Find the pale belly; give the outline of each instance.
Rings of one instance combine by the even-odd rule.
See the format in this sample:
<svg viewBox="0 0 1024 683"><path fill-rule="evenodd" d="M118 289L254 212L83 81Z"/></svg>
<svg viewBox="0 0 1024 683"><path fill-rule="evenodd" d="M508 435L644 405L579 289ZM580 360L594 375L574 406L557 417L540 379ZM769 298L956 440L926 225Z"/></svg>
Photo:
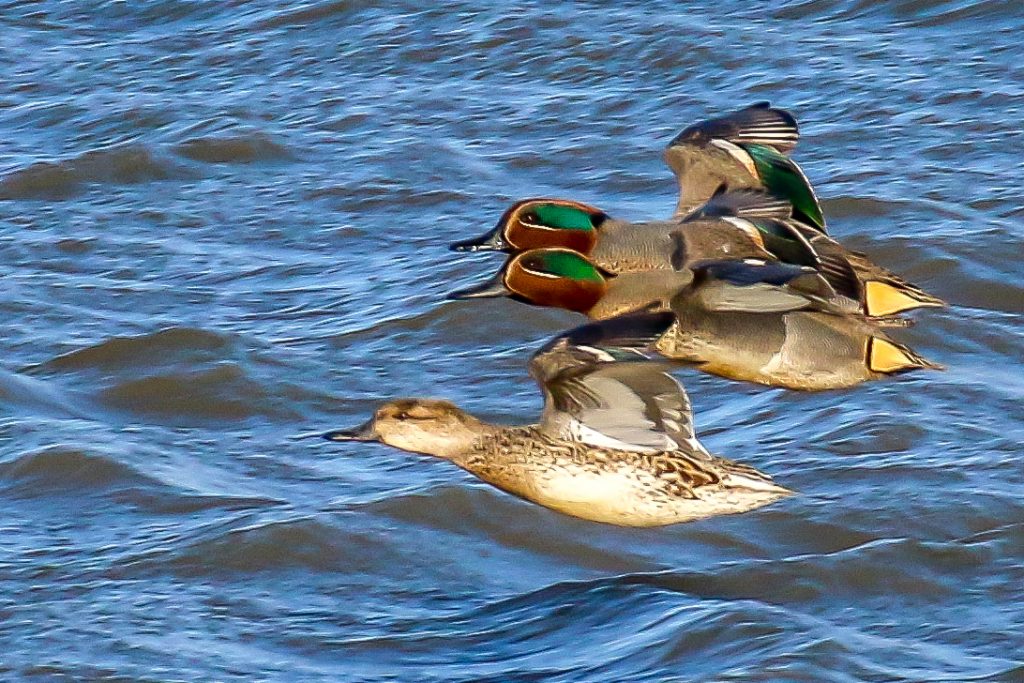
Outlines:
<svg viewBox="0 0 1024 683"><path fill-rule="evenodd" d="M581 466L569 465L531 473L528 491L522 492L529 500L562 513L592 521L624 526L657 526L692 521L716 515L742 512L767 504L787 494L786 490L776 487L747 488L743 487L707 486L696 488L696 499L670 494L653 475L630 468L596 471Z"/></svg>

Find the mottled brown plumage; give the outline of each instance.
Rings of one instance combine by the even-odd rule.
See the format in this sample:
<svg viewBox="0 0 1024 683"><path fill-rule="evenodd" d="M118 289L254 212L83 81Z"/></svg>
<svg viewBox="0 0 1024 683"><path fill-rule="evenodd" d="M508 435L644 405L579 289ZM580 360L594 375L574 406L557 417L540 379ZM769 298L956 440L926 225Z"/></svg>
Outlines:
<svg viewBox="0 0 1024 683"><path fill-rule="evenodd" d="M694 520L713 515L740 512L762 506L791 493L756 470L709 454L694 436L689 401L681 385L656 364L644 360L638 350L647 346L671 324L671 314L620 317L578 328L545 344L532 358L529 368L545 395L545 407L539 423L531 426L500 426L482 422L449 402L430 399L400 399L383 404L368 423L354 429L331 432L324 437L338 441L379 441L401 449L444 458L502 490L560 512L598 522L629 526L654 526Z"/></svg>

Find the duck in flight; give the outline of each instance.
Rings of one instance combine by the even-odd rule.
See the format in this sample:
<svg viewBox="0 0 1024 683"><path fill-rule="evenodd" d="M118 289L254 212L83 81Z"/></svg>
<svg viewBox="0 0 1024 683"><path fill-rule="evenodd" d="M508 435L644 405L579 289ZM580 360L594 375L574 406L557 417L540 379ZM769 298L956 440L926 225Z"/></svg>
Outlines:
<svg viewBox="0 0 1024 683"><path fill-rule="evenodd" d="M690 402L682 386L659 364L646 359L642 352L674 322L671 313L630 315L581 326L551 340L533 355L528 367L544 396L544 409L536 425L509 426L486 423L444 400L411 398L395 399L380 406L369 421L355 428L324 433L330 441L377 441L403 450L446 459L493 486L533 503L582 519L624 526L659 526L754 509L792 494L766 475L750 467L710 454L694 435Z"/></svg>
<svg viewBox="0 0 1024 683"><path fill-rule="evenodd" d="M814 268L754 260L702 261L683 271L653 271L612 275L603 272L581 254L567 249L535 249L512 256L493 279L449 295L453 299L508 297L533 305L566 309L598 320L635 311L670 311L676 320L657 341L654 348L667 358L682 361L718 376L772 386L812 391L851 387L864 382L922 368L941 369L890 337L877 323L850 309L851 300L837 293Z"/></svg>

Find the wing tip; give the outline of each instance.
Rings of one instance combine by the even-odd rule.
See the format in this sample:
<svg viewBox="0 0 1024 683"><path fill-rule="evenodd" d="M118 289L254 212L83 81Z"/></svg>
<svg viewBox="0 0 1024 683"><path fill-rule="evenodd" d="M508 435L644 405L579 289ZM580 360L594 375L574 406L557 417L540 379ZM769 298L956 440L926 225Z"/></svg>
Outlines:
<svg viewBox="0 0 1024 683"><path fill-rule="evenodd" d="M799 128L795 117L787 110L771 106L769 101L760 101L720 116L706 119L686 127L669 142L668 148L690 144L704 144L715 139L722 139L737 143L757 143L772 146L782 152L788 152L795 147L799 139Z"/></svg>
<svg viewBox="0 0 1024 683"><path fill-rule="evenodd" d="M675 320L675 314L669 311L646 312L648 311L628 313L602 320L587 323L571 329L551 340L541 351L548 349L560 342L576 347L632 349L633 350L645 350L656 342L669 328Z"/></svg>

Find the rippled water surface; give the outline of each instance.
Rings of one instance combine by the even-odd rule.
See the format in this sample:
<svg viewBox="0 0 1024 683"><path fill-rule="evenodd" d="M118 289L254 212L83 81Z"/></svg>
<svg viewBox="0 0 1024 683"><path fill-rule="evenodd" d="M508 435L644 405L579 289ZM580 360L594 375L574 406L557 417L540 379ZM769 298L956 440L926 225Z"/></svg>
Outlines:
<svg viewBox="0 0 1024 683"><path fill-rule="evenodd" d="M7 680L219 681L1020 681L1024 680L1024 395L1021 258L1024 154L1024 14L1018 2L949 0L520 4L320 2L44 2L0 4L0 526L0 678ZM800 495L754 513L653 530L627 530L574 520L505 496L449 465L373 445L329 444L294 436L360 422L379 400L396 395L443 395L488 418L528 422L541 403L523 365L533 347L578 318L509 302L445 302L443 293L478 279L501 259L449 253L444 245L488 229L510 200L525 195L573 196L624 218L666 217L674 206L674 183L659 157L663 145L685 124L764 99L794 111L804 134L795 155L819 190L835 236L953 303L898 335L948 369L816 396L763 389L682 371L707 446L769 472Z"/></svg>

